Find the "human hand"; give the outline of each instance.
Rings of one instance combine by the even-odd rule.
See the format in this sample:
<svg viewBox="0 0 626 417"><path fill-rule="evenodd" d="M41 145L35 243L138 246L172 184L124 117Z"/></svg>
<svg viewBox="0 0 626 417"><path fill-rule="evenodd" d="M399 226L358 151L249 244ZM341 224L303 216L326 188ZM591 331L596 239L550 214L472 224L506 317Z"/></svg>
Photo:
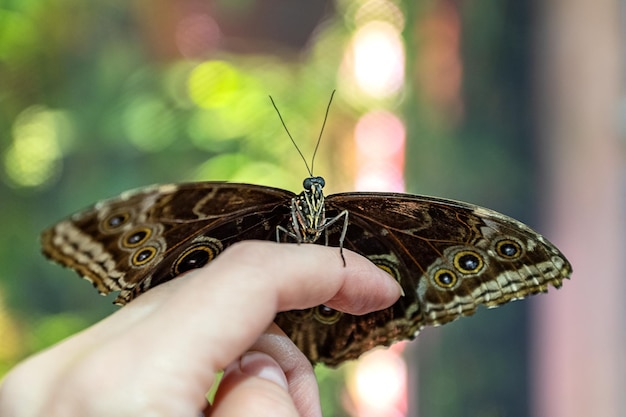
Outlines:
<svg viewBox="0 0 626 417"><path fill-rule="evenodd" d="M316 380L308 360L272 321L277 312L306 308L321 304L352 314L361 314L389 307L400 295L400 289L390 276L362 257L344 249L347 267L343 267L338 249L317 245L246 241L232 246L208 265L150 290L102 321L23 362L9 373L0 387L0 416L7 417L146 417L249 416L321 416ZM213 405L207 405L206 394L214 382L216 371L226 369Z"/></svg>

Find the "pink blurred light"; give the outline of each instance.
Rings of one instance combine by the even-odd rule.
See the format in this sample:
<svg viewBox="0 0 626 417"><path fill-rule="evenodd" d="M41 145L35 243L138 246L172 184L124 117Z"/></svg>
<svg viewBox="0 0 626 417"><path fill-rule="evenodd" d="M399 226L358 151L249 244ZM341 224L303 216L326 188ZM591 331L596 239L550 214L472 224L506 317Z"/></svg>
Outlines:
<svg viewBox="0 0 626 417"><path fill-rule="evenodd" d="M216 50L222 36L221 31L216 21L209 14L193 14L182 18L178 23L176 30L176 44L181 54L185 57L190 59L206 57L211 51Z"/></svg>
<svg viewBox="0 0 626 417"><path fill-rule="evenodd" d="M355 136L358 152L369 158L389 158L401 151L404 147L406 135L406 130L402 121L397 116L390 112L382 110L376 110L368 113L361 117L358 121L355 128Z"/></svg>
<svg viewBox="0 0 626 417"><path fill-rule="evenodd" d="M405 188L403 174L405 154L406 129L402 120L397 116L387 111L377 110L368 113L361 117L355 127L354 135L357 151L357 163L356 190L403 192Z"/></svg>
<svg viewBox="0 0 626 417"><path fill-rule="evenodd" d="M392 164L376 163L361 166L357 174L355 184L355 189L359 191L401 192L405 191L405 185L402 171Z"/></svg>
<svg viewBox="0 0 626 417"><path fill-rule="evenodd" d="M364 356L357 364L350 382L350 391L353 397L356 414L360 417L401 417L406 415L407 409L407 399L406 395L407 385L407 366L401 355L401 349L378 349Z"/></svg>

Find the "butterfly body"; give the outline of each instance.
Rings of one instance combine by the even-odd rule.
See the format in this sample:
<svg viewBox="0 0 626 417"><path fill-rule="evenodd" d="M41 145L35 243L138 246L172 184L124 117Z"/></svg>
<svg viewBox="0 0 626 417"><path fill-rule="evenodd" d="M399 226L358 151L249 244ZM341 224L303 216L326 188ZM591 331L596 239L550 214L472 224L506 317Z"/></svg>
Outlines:
<svg viewBox="0 0 626 417"><path fill-rule="evenodd" d="M303 181L304 190L297 196L291 198L291 230L290 230L279 224L276 229L276 236L277 242L281 240L280 232L284 233L296 240L299 243L314 243L321 235L327 227L323 189L325 182L322 177L309 177Z"/></svg>
<svg viewBox="0 0 626 417"><path fill-rule="evenodd" d="M452 200L397 193L344 193L324 196L321 176L305 179L304 191L297 195L289 191L264 186L218 182L175 184L147 187L104 201L57 224L42 233L43 252L50 258L75 270L104 294L118 290L117 304L124 304L153 287L174 278L187 270L205 265L232 243L249 239L320 244L345 248L361 254L393 276L403 287L405 295L388 309L361 316L345 314L323 306L278 314L276 322L312 361L335 365L358 356L372 347L414 337L423 326L443 324L462 316L473 314L479 304L493 307L528 295L547 291L549 284L558 288L571 273L571 266L557 248L522 223L491 210Z"/></svg>

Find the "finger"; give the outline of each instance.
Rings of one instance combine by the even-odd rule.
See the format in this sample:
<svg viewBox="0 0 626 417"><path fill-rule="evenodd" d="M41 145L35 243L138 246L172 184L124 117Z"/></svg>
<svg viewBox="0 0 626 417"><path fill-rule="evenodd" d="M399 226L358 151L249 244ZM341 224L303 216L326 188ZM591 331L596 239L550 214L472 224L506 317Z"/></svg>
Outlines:
<svg viewBox="0 0 626 417"><path fill-rule="evenodd" d="M200 292L210 289L211 293L216 294L215 290L224 289L228 292L237 291L244 293L256 292L266 305L271 304L278 311L312 307L326 301L334 307L342 306L342 311L354 314L362 314L387 307L397 300L400 294L400 287L392 277L363 257L351 251L344 250L347 266L344 266L338 249L315 245L279 244L272 242L246 241L231 246L202 272L194 271L195 279L201 282L192 291L204 299L205 294ZM213 276L213 269L219 269L221 274ZM186 298L189 294L181 292L182 297Z"/></svg>
<svg viewBox="0 0 626 417"><path fill-rule="evenodd" d="M272 292L276 286L284 286L284 294L279 307L281 311L297 308L309 307L324 302L329 306L338 310L355 314L360 314L384 308L388 306L399 297L399 286L389 275L374 267L370 262L348 250L344 251L348 265L344 269L338 248L327 248L316 245L296 245L276 244L272 242L243 242L226 252L215 261L215 269L220 267L216 263L227 264L238 273L232 275L241 276L253 269L252 274L258 274L264 271L281 271L281 274L261 276L255 281ZM196 270L153 288L141 297L95 325L74 336L91 342L103 339L112 339L149 315L157 308L184 287L185 281L200 271ZM303 306L297 298L297 294L304 293L308 297L311 288L315 290L325 290L325 294L335 293L332 298ZM239 280L240 287L248 285L249 276L242 279L231 279L228 271L224 268L220 275L231 281L224 286L231 287ZM276 281L281 278L293 281L292 275L304 278L304 288ZM334 268L334 273L320 274L321 270L330 266ZM333 274L340 276L340 281L327 282ZM202 274L201 280L211 280L208 272ZM284 262L287 257L294 257L291 262ZM205 284L219 284L205 281ZM282 270L287 265L290 270ZM343 285L338 290L336 285ZM317 299L327 298L322 296Z"/></svg>
<svg viewBox="0 0 626 417"><path fill-rule="evenodd" d="M204 349L202 355L220 369L230 363L243 351L250 347L269 325L278 311L307 308L324 303L354 314L359 314L388 307L399 297L399 288L391 277L364 258L352 252L344 251L348 267L343 267L338 250L317 245L291 245L251 241L235 245L221 255L207 267L194 272L168 302L156 310L144 323L141 330L152 334L161 333L164 327L172 330L160 342L164 346L171 346L170 353L183 358L199 354L198 348L208 346L229 346L226 350ZM187 339L185 346L180 346L179 340Z"/></svg>
<svg viewBox="0 0 626 417"><path fill-rule="evenodd" d="M269 355L259 352L249 352L240 359L228 367L218 389L213 406L209 415L213 417L247 417L252 415L260 417L296 417L300 415L288 391L288 385L287 378L278 363ZM303 415L301 417L319 417L322 413Z"/></svg>
<svg viewBox="0 0 626 417"><path fill-rule="evenodd" d="M253 242L247 241L231 247L210 266L219 269L218 263L225 264L230 263L229 267L238 271L237 275L241 276L252 268L252 274L278 270L282 273L256 280L271 292L278 285L285 287L281 311L297 308L304 308L319 304L310 302L304 307L296 297L300 293L305 293L308 298L309 288L285 285L275 280L281 278L293 281L292 274L305 280L304 284L314 290L323 290L327 293L335 293L333 297L324 301L328 306L338 310L355 314L361 314L387 307L397 299L401 291L399 284L389 276L364 258L348 250L344 250L347 261L347 267L343 267L343 261L337 248L329 248L313 245L278 244L271 242ZM100 339L111 339L151 314L157 308L184 287L189 278L202 270L195 270L154 288L97 324L74 336L89 341L96 341ZM232 287L238 280L241 286L246 286L249 277L233 280L224 287ZM330 265L335 271L329 274L314 275ZM330 287L327 282L333 274L340 275L340 281L332 282ZM208 272L202 274L201 280L209 280L213 279ZM225 270L220 275L230 281L229 272ZM285 258L294 257L290 262L285 262ZM286 265L290 270L282 270ZM337 290L337 285L344 286Z"/></svg>
<svg viewBox="0 0 626 417"><path fill-rule="evenodd" d="M317 380L311 363L292 341L276 324L272 323L265 333L263 333L251 348L251 350L266 353L276 360L280 367L283 371L287 379L289 393L301 416L316 416L321 414L320 403Z"/></svg>

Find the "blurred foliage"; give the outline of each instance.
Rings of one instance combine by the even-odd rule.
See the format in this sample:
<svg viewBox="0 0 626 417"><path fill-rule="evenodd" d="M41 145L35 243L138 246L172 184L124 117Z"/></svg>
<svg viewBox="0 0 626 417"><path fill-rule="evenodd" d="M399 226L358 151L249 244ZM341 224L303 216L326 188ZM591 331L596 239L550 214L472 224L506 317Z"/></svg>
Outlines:
<svg viewBox="0 0 626 417"><path fill-rule="evenodd" d="M326 176L329 192L351 189L353 156L349 137L356 118L369 108L403 109L408 128L407 183L410 191L463 199L492 207L529 221L532 217L530 186L533 182L527 89L527 2L489 0L484 2L400 1L387 10L391 19L404 12L407 53L407 88L399 95L376 102L345 89L340 71L355 19L354 1L336 1L326 20L316 21L318 10L295 21L258 1L216 2L33 0L4 0L0 11L0 376L19 360L91 324L114 311L110 298L94 304L94 290L71 272L47 263L39 253L37 236L44 227L86 205L133 187L154 183L194 180L228 180L257 183L298 190L306 171L269 102L268 93L274 97L305 157L311 155L331 90L339 89L316 164L316 172ZM420 336L420 407L425 415L523 416L527 413L526 335L523 305L513 305L432 331ZM453 101L437 101L428 81L420 80L420 69L438 59L439 46L430 44L433 33L458 18L462 63L461 108ZM290 42L278 31L263 39L263 29L274 26L270 19L247 38L212 39L212 22L200 19L215 13L229 19L231 29L236 32L238 16L248 22L257 9L290 23L284 33L294 33ZM341 415L337 373L319 370L327 415ZM199 20L189 20L185 27L178 24L196 13Z"/></svg>

